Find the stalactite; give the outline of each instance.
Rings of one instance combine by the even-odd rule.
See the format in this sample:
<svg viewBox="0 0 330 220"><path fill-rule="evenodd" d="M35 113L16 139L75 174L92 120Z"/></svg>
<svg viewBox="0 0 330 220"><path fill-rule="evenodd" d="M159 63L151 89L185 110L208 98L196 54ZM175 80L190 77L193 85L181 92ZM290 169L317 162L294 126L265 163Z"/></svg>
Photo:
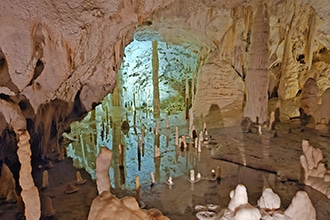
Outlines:
<svg viewBox="0 0 330 220"><path fill-rule="evenodd" d="M152 68L153 76L152 74L153 84L153 99L154 115L155 117L159 117L160 115L160 107L159 88L159 83L158 74L159 68L158 49L158 41L153 41L152 44Z"/></svg>
<svg viewBox="0 0 330 220"><path fill-rule="evenodd" d="M315 44L316 26L317 26L316 17L314 11L310 14L309 20L308 24L309 23L308 27L307 36L305 50L305 62L307 65L308 69L311 69L313 57L313 48Z"/></svg>
<svg viewBox="0 0 330 220"><path fill-rule="evenodd" d="M256 12L252 26L251 45L251 51L249 56L248 69L246 79L246 92L247 96L246 105L244 111L244 116L251 118L252 121L257 122L258 120L262 123L267 120L268 110L268 82L269 78L268 69L268 46L267 42L269 37L269 25L267 11L266 6L259 6Z"/></svg>
<svg viewBox="0 0 330 220"><path fill-rule="evenodd" d="M298 73L296 70L295 63L296 63L292 54L292 36L291 29L295 15L296 14L292 13L289 24L286 28L286 34L284 40L284 48L281 66L281 75L278 90L278 95L281 100L286 100L292 98L297 94L297 89L299 88L298 81L296 80L292 80L298 78Z"/></svg>

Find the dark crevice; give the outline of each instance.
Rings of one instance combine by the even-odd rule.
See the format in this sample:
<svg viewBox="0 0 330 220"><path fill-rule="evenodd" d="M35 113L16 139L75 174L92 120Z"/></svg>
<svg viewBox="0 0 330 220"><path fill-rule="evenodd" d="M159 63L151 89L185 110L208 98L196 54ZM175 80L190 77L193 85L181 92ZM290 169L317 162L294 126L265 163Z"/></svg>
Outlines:
<svg viewBox="0 0 330 220"><path fill-rule="evenodd" d="M34 70L34 74L29 84L28 85L28 86L32 85L32 84L41 74L44 69L44 63L40 60L38 60L36 64L36 66Z"/></svg>

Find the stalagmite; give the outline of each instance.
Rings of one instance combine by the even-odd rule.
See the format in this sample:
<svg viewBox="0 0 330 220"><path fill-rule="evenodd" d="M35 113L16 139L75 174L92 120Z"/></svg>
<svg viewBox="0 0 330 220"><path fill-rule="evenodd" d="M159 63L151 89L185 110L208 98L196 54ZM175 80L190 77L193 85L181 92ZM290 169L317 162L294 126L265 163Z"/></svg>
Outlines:
<svg viewBox="0 0 330 220"><path fill-rule="evenodd" d="M83 185L87 180L82 178L80 171L77 171L76 174L76 184L79 185Z"/></svg>
<svg viewBox="0 0 330 220"><path fill-rule="evenodd" d="M153 185L155 183L155 179L154 174L153 172L150 172L151 185Z"/></svg>
<svg viewBox="0 0 330 220"><path fill-rule="evenodd" d="M102 148L97 158L96 168L97 182L97 187L100 194L93 200L88 217L88 220L105 219L125 219L148 220L170 220L164 216L156 209L144 210L139 208L139 204L136 198L132 197L124 197L120 199L110 193L110 179L109 172L111 161L112 151L107 148ZM139 180L137 175L136 180L136 188L140 191L140 185Z"/></svg>
<svg viewBox="0 0 330 220"><path fill-rule="evenodd" d="M79 191L79 188L70 183L69 184L68 183L64 192L66 194L71 194Z"/></svg>
<svg viewBox="0 0 330 220"><path fill-rule="evenodd" d="M268 112L268 82L269 78L268 69L268 46L267 44L269 36L269 26L267 9L265 5L260 5L257 10L253 21L252 28L250 54L248 65L248 69L246 77L246 94L247 96L246 105L244 109L244 116L249 118L256 123L259 118L259 123L267 122Z"/></svg>
<svg viewBox="0 0 330 220"><path fill-rule="evenodd" d="M52 199L50 197L46 197L44 203L44 211L43 216L48 217L54 216L56 213L55 209L53 208Z"/></svg>
<svg viewBox="0 0 330 220"><path fill-rule="evenodd" d="M136 176L135 178L135 182L136 188L135 186L136 191L136 195L135 198L138 204L140 204L140 185L139 176Z"/></svg>
<svg viewBox="0 0 330 220"><path fill-rule="evenodd" d="M29 140L30 138L29 133L25 130L21 130L17 132L19 141L18 142L18 148L17 152L19 159L21 163L20 178L20 184L22 188L21 194L25 207L25 214L26 220L30 220L39 219L41 214L39 194L37 189L34 185L34 182L31 174L32 168L30 163L31 157L30 159L31 153Z"/></svg>
<svg viewBox="0 0 330 220"><path fill-rule="evenodd" d="M166 128L169 129L170 127L169 120L169 116L167 112L166 117Z"/></svg>
<svg viewBox="0 0 330 220"><path fill-rule="evenodd" d="M7 193L6 202L9 203L16 203L17 201L17 195L15 190L10 190L8 194Z"/></svg>
<svg viewBox="0 0 330 220"><path fill-rule="evenodd" d="M179 144L179 138L178 131L178 127L176 127L175 138L175 145L178 146Z"/></svg>
<svg viewBox="0 0 330 220"><path fill-rule="evenodd" d="M219 179L221 179L221 168L219 165L217 168L216 177Z"/></svg>
<svg viewBox="0 0 330 220"><path fill-rule="evenodd" d="M273 110L270 115L269 130L275 130L275 113Z"/></svg>
<svg viewBox="0 0 330 220"><path fill-rule="evenodd" d="M102 147L98 156L96 160L96 172L97 178L96 182L97 186L98 194L100 194L104 191L106 191L110 192L110 182L109 169L111 162L112 157L112 153L108 148L104 147Z"/></svg>
<svg viewBox="0 0 330 220"><path fill-rule="evenodd" d="M15 180L12 173L9 168L4 162L2 165L2 166L0 174L0 198L6 198L8 194L11 190L15 190Z"/></svg>
<svg viewBox="0 0 330 220"><path fill-rule="evenodd" d="M49 184L49 182L48 171L46 170L43 171L42 180L42 189L44 189L48 188Z"/></svg>

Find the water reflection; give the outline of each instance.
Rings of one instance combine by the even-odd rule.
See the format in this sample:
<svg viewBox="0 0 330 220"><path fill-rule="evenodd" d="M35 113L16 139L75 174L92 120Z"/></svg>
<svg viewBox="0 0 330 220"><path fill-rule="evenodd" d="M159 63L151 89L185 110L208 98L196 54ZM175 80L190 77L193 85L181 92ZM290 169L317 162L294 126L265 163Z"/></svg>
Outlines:
<svg viewBox="0 0 330 220"><path fill-rule="evenodd" d="M84 168L91 174L92 178L96 179L95 168L95 161L101 147L107 147L113 151L113 155L110 173L111 183L113 188L135 189L135 176L139 176L141 185L151 184L150 172L154 172L155 182L165 182L169 176L176 177L188 173L190 169L196 167L198 160L197 149L193 148L188 142L188 148L181 148L175 145L175 127L173 126L168 128L165 121L166 115L161 115L161 119L155 120L150 113L148 119L145 112L139 111L129 112L125 108L110 106L103 103L95 108L95 110L90 112L82 121L71 124L71 132L64 136L72 141L67 148L67 155L73 159L74 166L78 168ZM182 115L171 115L169 118L170 123L175 121L175 126L179 126L179 134L187 134L188 130L188 126Z"/></svg>

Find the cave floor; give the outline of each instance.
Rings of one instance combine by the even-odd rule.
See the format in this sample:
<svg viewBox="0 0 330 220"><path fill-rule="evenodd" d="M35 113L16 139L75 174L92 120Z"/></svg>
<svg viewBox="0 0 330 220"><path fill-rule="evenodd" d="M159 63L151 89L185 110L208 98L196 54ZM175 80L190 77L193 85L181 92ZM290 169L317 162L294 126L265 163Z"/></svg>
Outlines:
<svg viewBox="0 0 330 220"><path fill-rule="evenodd" d="M190 157L187 163L197 160L193 165L194 169L201 173L202 177L201 181L191 184L189 180L189 167L183 174L173 178L174 185L170 187L163 181L156 182L153 186L144 183L141 187L141 202L146 209L155 208L161 210L163 214L174 220L196 219L194 207L198 205L214 204L224 208L228 205L230 191L240 183L246 186L250 204L256 205L265 186L271 187L281 198L282 210L286 209L295 194L299 189L307 192L316 210L318 220L328 219L330 215L330 200L317 191L307 186L302 185L297 181L299 177L299 157L301 153L301 139L308 139L313 147L319 147L323 152L325 162L329 161L330 153L329 138L316 133L307 128L302 128L297 120L289 123L280 123L276 124L277 137L274 137L274 132L264 128L263 134L253 133L244 134L239 126L233 127L210 128L208 134L212 136L211 143L202 147L202 151L199 155L196 149L190 146L182 151L180 157ZM48 170L49 174L50 184L48 188L39 192L42 200L48 196L52 199L56 215L52 217L42 217L42 219L57 219L61 220L74 219L87 219L91 202L96 196L96 183L85 170L73 167L72 159L67 158L63 161L54 162L54 167ZM0 200L0 219L16 219L17 209L17 204L8 204ZM64 193L68 184L75 183L75 174L78 169L87 181L84 185L78 186L79 191L71 194ZM113 194L120 198L126 196L135 196L135 191L118 187L111 190ZM36 168L33 173L37 187L41 189L42 175L43 169ZM211 170L221 166L221 181L211 179Z"/></svg>

